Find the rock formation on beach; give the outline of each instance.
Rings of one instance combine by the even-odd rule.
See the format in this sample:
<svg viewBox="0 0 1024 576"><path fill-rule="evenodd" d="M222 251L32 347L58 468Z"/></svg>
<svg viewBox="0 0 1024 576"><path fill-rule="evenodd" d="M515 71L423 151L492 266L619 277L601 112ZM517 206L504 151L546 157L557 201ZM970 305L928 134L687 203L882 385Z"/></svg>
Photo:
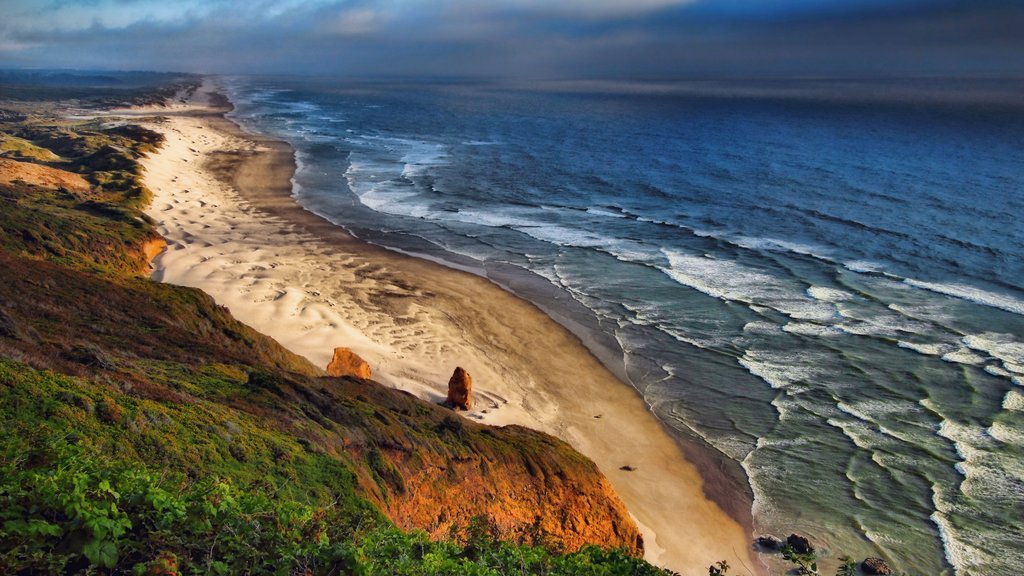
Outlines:
<svg viewBox="0 0 1024 576"><path fill-rule="evenodd" d="M871 575L892 575L892 570L886 561L881 558L875 557L869 557L864 560L861 565L861 569L864 574Z"/></svg>
<svg viewBox="0 0 1024 576"><path fill-rule="evenodd" d="M809 554L814 552L814 548L807 537L796 534L791 534L787 539L786 543L796 552L800 554Z"/></svg>
<svg viewBox="0 0 1024 576"><path fill-rule="evenodd" d="M335 347L333 356L326 368L328 375L337 377L350 376L362 379L371 379L372 371L368 363L349 349L344 347Z"/></svg>
<svg viewBox="0 0 1024 576"><path fill-rule="evenodd" d="M758 536L755 540L755 545L760 549L764 551L777 552L786 544L782 540L775 536L770 534Z"/></svg>
<svg viewBox="0 0 1024 576"><path fill-rule="evenodd" d="M472 404L471 394L472 386L472 378L463 368L457 367L449 380L447 398L445 404L450 407L465 410L469 410Z"/></svg>

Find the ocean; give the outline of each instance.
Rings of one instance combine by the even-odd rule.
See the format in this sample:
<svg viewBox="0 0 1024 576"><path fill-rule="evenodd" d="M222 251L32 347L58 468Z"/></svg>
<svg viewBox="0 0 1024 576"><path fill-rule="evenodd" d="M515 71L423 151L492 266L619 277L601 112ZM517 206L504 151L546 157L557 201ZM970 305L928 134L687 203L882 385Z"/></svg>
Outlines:
<svg viewBox="0 0 1024 576"><path fill-rule="evenodd" d="M282 138L296 149L295 195L301 204L365 240L478 273L530 300L580 335L606 365L638 391L661 420L683 440L700 442L747 477L756 533L806 533L834 554L882 555L907 574L1024 575L1024 204L1024 108L964 101L833 98L642 90L560 89L463 82L351 82L290 78L230 77L221 80L236 108L230 115L246 129Z"/></svg>

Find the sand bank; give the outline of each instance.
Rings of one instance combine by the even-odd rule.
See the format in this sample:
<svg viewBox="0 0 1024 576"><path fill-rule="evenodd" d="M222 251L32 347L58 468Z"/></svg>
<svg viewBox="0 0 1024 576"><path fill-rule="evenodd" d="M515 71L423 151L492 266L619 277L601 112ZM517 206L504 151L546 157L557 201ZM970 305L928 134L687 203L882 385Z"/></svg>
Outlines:
<svg viewBox="0 0 1024 576"><path fill-rule="evenodd" d="M633 389L616 379L574 336L529 303L504 291L483 278L366 244L297 205L291 198L291 178L295 168L292 151L286 143L244 133L222 115L227 106L208 83L189 101L164 109L136 110L133 115L160 114L168 119L150 126L168 136L162 151L145 160L146 181L156 197L149 211L168 243L168 250L154 261L155 279L203 289L243 321L321 366L326 365L335 346L349 346L372 365L375 379L435 402L443 399L449 375L459 365L474 376L475 405L466 417L497 425L516 423L557 435L598 463L644 531L648 560L685 574L704 574L712 562L725 559L740 573L755 570L748 531L704 494L702 477Z"/></svg>

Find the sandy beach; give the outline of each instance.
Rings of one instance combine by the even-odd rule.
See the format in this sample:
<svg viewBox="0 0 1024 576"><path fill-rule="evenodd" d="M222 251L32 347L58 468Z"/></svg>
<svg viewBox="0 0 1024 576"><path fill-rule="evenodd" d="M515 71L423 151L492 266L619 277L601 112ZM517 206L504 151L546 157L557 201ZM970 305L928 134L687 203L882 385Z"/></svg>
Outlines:
<svg viewBox="0 0 1024 576"><path fill-rule="evenodd" d="M495 425L520 424L559 436L596 462L610 480L644 532L648 561L685 574L704 574L711 563L726 559L738 574L761 572L750 552L750 530L715 503L730 498L705 489L702 476L632 388L621 382L592 355L578 338L530 304L478 276L366 244L297 205L291 197L295 160L288 144L244 132L222 115L230 108L209 81L188 102L129 112L141 118L156 114L167 119L146 124L166 135L168 143L145 161L146 183L155 195L149 211L169 246L154 262L154 279L201 289L229 308L235 316L320 366L326 366L335 346L348 346L371 364L374 379L436 403L444 398L447 380L456 366L463 366L474 378L474 406L465 417Z"/></svg>

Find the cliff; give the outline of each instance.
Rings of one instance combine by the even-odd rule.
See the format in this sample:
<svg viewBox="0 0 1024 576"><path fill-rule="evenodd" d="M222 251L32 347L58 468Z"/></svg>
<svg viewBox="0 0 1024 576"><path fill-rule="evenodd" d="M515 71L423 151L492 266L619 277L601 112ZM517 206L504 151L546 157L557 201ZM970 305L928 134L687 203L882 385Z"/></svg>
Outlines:
<svg viewBox="0 0 1024 576"><path fill-rule="evenodd" d="M156 283L144 277L148 262L163 246L150 221L137 210L147 197L135 159L160 142L157 134L132 127L48 125L44 123L0 127L61 158L58 169L88 180L91 188L71 190L51 178L77 179L33 167L48 178L7 178L0 185L0 425L8 433L0 443L0 468L9 483L33 483L69 463L106 478L112 468L140 470L176 488L179 499L211 477L272 502L275 515L292 505L310 511L302 526L328 522L315 541L344 539L362 547L351 562L369 562L375 552L366 548L388 525L423 530L434 540L449 539L469 543L458 558L471 560L481 525L491 541L510 541L567 553L592 545L639 554L643 546L638 531L618 497L593 463L556 438L519 427L485 427L373 381L331 377L238 321L199 290ZM228 554L178 541L143 520L150 509L124 526L98 531L58 504L37 501L48 492L4 486L2 521L26 522L22 546L66 559L61 572L91 564L126 570L143 561L186 562ZM17 531L1 534L0 567L40 568L16 552ZM657 571L637 559L584 552L585 561L630 566L631 572ZM120 494L140 489L128 481L115 498L98 489L88 496L124 503ZM535 551L549 567L564 561ZM57 510L34 520L28 510L49 510ZM207 494L196 509L209 517ZM182 510L196 503L185 499Z"/></svg>

